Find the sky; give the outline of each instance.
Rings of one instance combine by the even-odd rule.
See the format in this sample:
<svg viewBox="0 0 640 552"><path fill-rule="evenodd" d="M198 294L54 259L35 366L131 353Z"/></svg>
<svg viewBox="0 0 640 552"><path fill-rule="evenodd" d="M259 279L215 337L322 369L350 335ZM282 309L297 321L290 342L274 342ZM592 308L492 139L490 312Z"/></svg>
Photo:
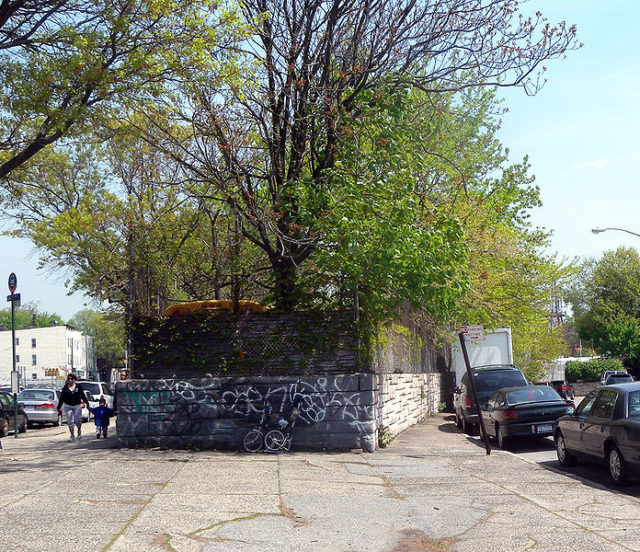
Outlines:
<svg viewBox="0 0 640 552"><path fill-rule="evenodd" d="M522 6L529 12L540 10L551 23L562 21L578 26L578 38L584 45L580 50L568 52L566 59L545 63L547 84L535 97L529 97L520 89L506 89L500 92L509 111L502 118L502 129L499 135L515 163L528 154L531 170L541 191L543 206L532 213L532 222L553 232L549 253L571 262L575 258L597 257L620 246L640 247L640 238L623 231L610 230L597 235L591 233L591 228L618 228L640 234L640 191L635 180L638 171L640 114L639 102L640 80L640 0L533 0ZM37 268L37 255L30 244L22 240L0 237L0 286L13 271L18 277L17 291L24 302L35 303L40 311L59 314L65 322L81 309L96 307L80 294L68 296L64 284L67 275L60 273L51 274Z"/></svg>

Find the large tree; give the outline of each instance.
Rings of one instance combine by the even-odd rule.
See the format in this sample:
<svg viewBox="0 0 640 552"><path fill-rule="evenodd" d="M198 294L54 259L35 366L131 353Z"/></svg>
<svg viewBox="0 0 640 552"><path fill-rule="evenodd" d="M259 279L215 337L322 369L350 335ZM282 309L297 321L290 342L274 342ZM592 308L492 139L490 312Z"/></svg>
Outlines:
<svg viewBox="0 0 640 552"><path fill-rule="evenodd" d="M202 43L219 43L218 18L214 20L215 2L186 0L178 3L161 0L103 0L90 2L75 0L5 0L0 3L0 181L17 168L22 166L49 145L68 135L82 132L84 125L95 125L98 119L138 97L157 94L161 84L169 74L174 80L187 62L197 62L197 51Z"/></svg>
<svg viewBox="0 0 640 552"><path fill-rule="evenodd" d="M600 259L589 259L584 262L568 294L568 300L572 305L576 327L580 337L588 343L592 343L598 354L610 354L622 358L626 365L635 369L640 368L640 336L638 332L640 321L640 256L634 248L618 248L616 251L606 251Z"/></svg>
<svg viewBox="0 0 640 552"><path fill-rule="evenodd" d="M278 309L293 309L300 301L299 272L324 239L318 228L334 186L334 172L345 149L354 139L352 121L385 112L389 95L405 89L420 89L427 103L440 94L482 86L520 86L534 94L540 85L541 63L563 55L574 43L574 29L561 24L552 27L538 14L532 19L519 17L517 2L472 0L314 0L307 2L272 0L247 0L240 5L249 37L238 44L236 63L244 69L244 77L221 80L218 71L210 75L199 72L163 110L146 110L155 131L148 139L178 159L196 185L190 189L206 201L224 203L235 213L245 237L261 249L269 261L273 276L273 298Z"/></svg>

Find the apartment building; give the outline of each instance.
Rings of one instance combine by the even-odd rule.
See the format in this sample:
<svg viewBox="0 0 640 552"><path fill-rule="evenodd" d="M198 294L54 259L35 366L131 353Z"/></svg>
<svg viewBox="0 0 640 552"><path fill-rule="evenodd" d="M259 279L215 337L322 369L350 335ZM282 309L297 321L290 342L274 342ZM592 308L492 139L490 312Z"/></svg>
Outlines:
<svg viewBox="0 0 640 552"><path fill-rule="evenodd" d="M88 378L96 375L96 354L93 339L70 326L60 325L61 326L33 327L15 331L15 338L16 370L20 372L22 381L26 383L35 380L54 379L58 378L65 379L67 373L74 372L81 378ZM0 330L0 383L5 384L10 381L10 373L13 368L12 361L12 346L11 339L12 333L10 329Z"/></svg>

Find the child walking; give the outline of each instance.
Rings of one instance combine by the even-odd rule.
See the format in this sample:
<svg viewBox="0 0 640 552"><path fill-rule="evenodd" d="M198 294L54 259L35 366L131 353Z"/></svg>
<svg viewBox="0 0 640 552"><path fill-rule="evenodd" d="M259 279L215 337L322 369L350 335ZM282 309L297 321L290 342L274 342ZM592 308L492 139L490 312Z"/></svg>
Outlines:
<svg viewBox="0 0 640 552"><path fill-rule="evenodd" d="M99 437L107 438L109 420L114 414L114 410L106 406L106 400L101 396L98 407L89 409L92 414L94 415L96 428L96 438L101 438Z"/></svg>

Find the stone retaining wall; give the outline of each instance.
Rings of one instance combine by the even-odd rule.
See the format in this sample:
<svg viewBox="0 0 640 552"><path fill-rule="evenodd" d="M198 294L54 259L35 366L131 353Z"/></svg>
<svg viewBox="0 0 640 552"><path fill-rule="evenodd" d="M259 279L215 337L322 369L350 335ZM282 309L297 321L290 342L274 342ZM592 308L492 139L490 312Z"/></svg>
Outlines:
<svg viewBox="0 0 640 552"><path fill-rule="evenodd" d="M600 382L583 382L577 383L569 383L573 389L576 397L583 397L596 388L600 386Z"/></svg>
<svg viewBox="0 0 640 552"><path fill-rule="evenodd" d="M371 453L377 446L379 428L393 436L437 411L448 374L429 374L367 374L314 377L281 377L211 378L172 380L135 380L117 383L118 418L116 423L120 445L130 447L201 448L241 449L243 436L258 422L264 401L269 401L275 413L281 412L287 417L296 403L300 405L301 414L296 423L294 447L336 450L361 449Z"/></svg>
<svg viewBox="0 0 640 552"><path fill-rule="evenodd" d="M295 428L295 446L319 449L361 449L373 452L377 435L376 413L378 404L377 377L373 374L316 377L275 377L213 378L174 380L135 380L117 383L118 412L117 429L121 446L157 446L171 448L240 448L244 436L259 420L264 400L269 401L275 413L282 412L287 418L294 404L300 403L301 413Z"/></svg>

